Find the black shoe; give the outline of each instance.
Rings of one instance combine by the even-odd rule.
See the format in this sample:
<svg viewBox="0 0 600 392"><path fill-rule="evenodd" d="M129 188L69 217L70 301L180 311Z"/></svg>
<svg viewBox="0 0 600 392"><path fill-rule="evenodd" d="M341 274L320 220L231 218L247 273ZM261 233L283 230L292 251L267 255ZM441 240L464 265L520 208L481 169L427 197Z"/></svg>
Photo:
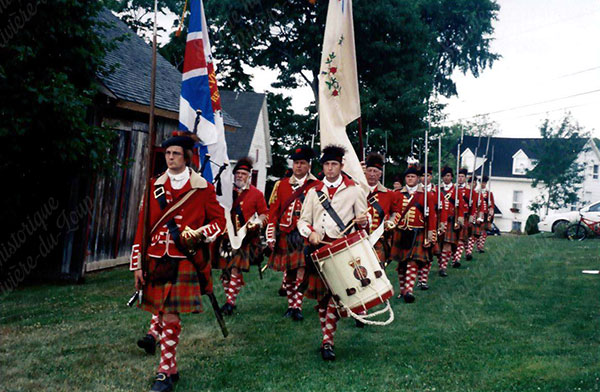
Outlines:
<svg viewBox="0 0 600 392"><path fill-rule="evenodd" d="M422 291L425 291L429 289L429 287L427 283L421 283L419 287Z"/></svg>
<svg viewBox="0 0 600 392"><path fill-rule="evenodd" d="M158 373L152 386L150 391L153 392L168 392L173 390L173 384L171 378L164 373Z"/></svg>
<svg viewBox="0 0 600 392"><path fill-rule="evenodd" d="M421 282L417 282L416 287L416 288L421 289L422 285L422 283Z"/></svg>
<svg viewBox="0 0 600 392"><path fill-rule="evenodd" d="M477 253L481 253L481 254L486 252L482 249L477 251L479 252Z"/></svg>
<svg viewBox="0 0 600 392"><path fill-rule="evenodd" d="M170 377L172 382L175 383L179 381L180 377L178 372L173 374Z"/></svg>
<svg viewBox="0 0 600 392"><path fill-rule="evenodd" d="M365 324L361 321L357 319L355 319L355 322L356 328L364 328L365 326Z"/></svg>
<svg viewBox="0 0 600 392"><path fill-rule="evenodd" d="M462 264L458 261L454 262L452 264L453 269L454 268L459 268L461 265Z"/></svg>
<svg viewBox="0 0 600 392"><path fill-rule="evenodd" d="M137 341L137 346L145 350L146 353L150 355L154 355L156 351L157 342L153 335L149 334L147 334L142 338Z"/></svg>
<svg viewBox="0 0 600 392"><path fill-rule="evenodd" d="M440 277L447 277L448 275L445 269L440 269L438 273Z"/></svg>
<svg viewBox="0 0 600 392"><path fill-rule="evenodd" d="M413 294L409 292L410 293L407 293L403 296L405 303L413 303L415 300L415 298Z"/></svg>
<svg viewBox="0 0 600 392"><path fill-rule="evenodd" d="M303 321L304 319L301 309L292 309L292 313L291 316L294 321Z"/></svg>
<svg viewBox="0 0 600 392"><path fill-rule="evenodd" d="M466 259L467 261L471 261L473 259L472 254L466 254Z"/></svg>
<svg viewBox="0 0 600 392"><path fill-rule="evenodd" d="M232 315L233 313L233 311L236 307L227 302L226 304L221 307L221 313L224 315Z"/></svg>
<svg viewBox="0 0 600 392"><path fill-rule="evenodd" d="M288 308L286 312L284 313L283 317L292 317L293 313L294 313L294 309L292 308Z"/></svg>
<svg viewBox="0 0 600 392"><path fill-rule="evenodd" d="M282 297L283 297L287 296L287 292L285 288L284 287L280 287L278 291L278 295Z"/></svg>
<svg viewBox="0 0 600 392"><path fill-rule="evenodd" d="M332 361L336 359L334 351L333 346L329 344L326 344L321 347L321 353L323 360L328 361Z"/></svg>

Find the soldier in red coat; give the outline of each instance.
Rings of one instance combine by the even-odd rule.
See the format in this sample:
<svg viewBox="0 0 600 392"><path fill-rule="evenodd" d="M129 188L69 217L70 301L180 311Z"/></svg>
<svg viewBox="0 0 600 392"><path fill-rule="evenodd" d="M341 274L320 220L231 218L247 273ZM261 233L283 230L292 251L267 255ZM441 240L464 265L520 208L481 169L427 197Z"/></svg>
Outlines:
<svg viewBox="0 0 600 392"><path fill-rule="evenodd" d="M241 247L231 252L231 257L221 257L219 267L226 271L223 281L227 301L221 309L224 314L231 315L236 307L236 300L244 284L242 272L249 271L250 266L263 257L260 245L260 229L266 224L268 211L263 193L250 183L250 177L252 169L252 160L248 158L241 158L236 164L233 170L234 176L233 202L230 215L233 226L236 232L246 225L247 233L243 240ZM228 241L225 237L220 241Z"/></svg>
<svg viewBox="0 0 600 392"><path fill-rule="evenodd" d="M292 175L276 182L270 199L269 214L269 222L266 229L267 244L272 251L268 263L269 267L275 270L284 272L283 286L287 295L288 308L284 315L296 321L303 320L302 310L303 294L299 288L304 279L306 262L304 256L305 241L299 232L297 226L305 196L310 189L323 183L310 173L311 161L316 155L310 146L300 146L292 152L290 158L293 162Z"/></svg>
<svg viewBox="0 0 600 392"><path fill-rule="evenodd" d="M417 287L422 290L429 290L428 281L429 275L432 265L434 255L438 257L438 261L441 256L441 247L438 241L435 241L431 247L427 251L428 261L423 264L419 264L417 279L418 279ZM428 166L427 171L427 184L428 198L432 200L437 208L438 192L437 187L432 182L433 167ZM425 184L425 174L424 169L422 166L418 171L420 178L420 184ZM437 234L438 226L438 222L436 219L435 226L431 226L431 230L434 230ZM439 217L438 211L436 208L436 217Z"/></svg>
<svg viewBox="0 0 600 392"><path fill-rule="evenodd" d="M475 218L476 218L474 234L477 242L477 249L479 253L484 253L484 247L487 236L487 230L491 229L494 213L495 206L494 199L492 192L487 189L487 184L489 179L487 175L483 175L475 205Z"/></svg>
<svg viewBox="0 0 600 392"><path fill-rule="evenodd" d="M472 175L468 182L467 186L469 189L470 198L469 215L469 235L466 248L466 260L472 260L472 253L476 242L476 238L474 234L476 227L477 204L476 201L478 197L478 193L476 189L477 184L478 180L476 176Z"/></svg>
<svg viewBox="0 0 600 392"><path fill-rule="evenodd" d="M453 256L453 265L456 263L460 264L461 257L467 243L471 235L472 228L469 222L470 213L469 208L469 203L471 191L470 187L467 184L468 169L462 167L459 171L457 182L459 199L458 202L463 205L462 214L459 210L458 218L462 218L463 223L459 232L457 242L457 246Z"/></svg>
<svg viewBox="0 0 600 392"><path fill-rule="evenodd" d="M186 247L184 229L194 230L196 238L207 244L226 228L223 210L217 201L214 187L197 173L188 167L194 142L189 136L179 135L166 140L163 144L168 171L152 181L149 205L149 233L147 255L140 255L143 232L143 205L139 214L138 225L130 262L130 270L134 271L136 290L142 290L141 308L153 314L152 328L142 342L153 348L160 340L161 358L152 391L170 391L179 377L176 360L176 350L181 329L179 313L198 313L202 311L201 294L213 290L210 278L210 266L205 245L197 252Z"/></svg>
<svg viewBox="0 0 600 392"><path fill-rule="evenodd" d="M409 167L405 173L405 186L397 194L393 208L394 213L393 220L396 224L393 236L392 258L398 261L398 271L400 286L400 295L407 304L416 301L413 292L418 268L430 263L429 250L436 240L436 224L435 201L428 193L427 198L428 216L426 216L425 205L425 191L423 185L418 183L417 168Z"/></svg>
<svg viewBox="0 0 600 392"><path fill-rule="evenodd" d="M396 194L381 184L380 180L383 174L383 170L384 160L383 156L377 153L370 153L365 160L365 173L368 186L367 203L369 212L372 218L370 228L370 232L374 231L387 220L389 220L393 213L392 208ZM382 235L374 246L376 252L381 263L386 264L390 260L391 249L390 240L387 235Z"/></svg>
<svg viewBox="0 0 600 392"><path fill-rule="evenodd" d="M439 272L440 276L447 276L446 271L448 264L452 258L453 254L456 250L461 229L464 225L464 212L467 207L466 203L462 202L460 197L457 198L457 189L453 183L453 170L447 166L442 169L442 186L440 190L441 211L438 229L438 233L441 237L442 249L441 256L438 260L439 264ZM456 268L460 267L460 261L453 261L452 266Z"/></svg>

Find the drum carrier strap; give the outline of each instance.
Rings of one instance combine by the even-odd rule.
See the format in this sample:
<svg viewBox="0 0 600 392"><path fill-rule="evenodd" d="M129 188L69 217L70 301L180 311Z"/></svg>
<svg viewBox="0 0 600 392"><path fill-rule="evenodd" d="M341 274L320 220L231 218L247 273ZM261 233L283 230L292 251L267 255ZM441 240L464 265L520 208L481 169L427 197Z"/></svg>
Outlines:
<svg viewBox="0 0 600 392"><path fill-rule="evenodd" d="M376 196L376 194L374 194L374 195L368 198L368 202L377 212L381 218L383 220L385 217L385 213L382 207L378 202Z"/></svg>
<svg viewBox="0 0 600 392"><path fill-rule="evenodd" d="M318 200L323 207L333 220L341 231L344 232L348 229L349 226L353 224L352 219L346 226L342 220L333 208L329 200L323 191L318 190L316 191L318 198Z"/></svg>

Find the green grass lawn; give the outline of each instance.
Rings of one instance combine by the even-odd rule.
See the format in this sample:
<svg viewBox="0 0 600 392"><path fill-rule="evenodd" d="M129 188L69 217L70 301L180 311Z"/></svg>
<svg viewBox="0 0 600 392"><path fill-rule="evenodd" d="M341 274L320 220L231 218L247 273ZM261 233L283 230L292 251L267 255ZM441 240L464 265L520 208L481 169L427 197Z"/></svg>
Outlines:
<svg viewBox="0 0 600 392"><path fill-rule="evenodd" d="M545 391L600 391L600 276L580 274L582 269L599 268L600 242L593 240L578 242L534 236L488 238L487 251L443 279L437 276L437 265L433 269L428 292L417 291L414 305L392 300L396 318L390 326L356 329L352 320L343 319L339 324L336 340L337 361L324 364L318 352L321 336L319 323L312 299L305 301L305 322L297 323L281 317L286 309L286 299L276 296L281 274L269 271L261 282L255 269L246 275L246 284L239 297L237 314L227 319L230 337L223 339L206 300L204 314L184 316L178 359L181 380L175 389L179 391ZM159 357L145 355L134 342L146 332L150 315L140 310L125 307L125 303L133 291L132 274L124 268L87 275L86 284L77 286L38 286L16 291L0 299L0 391L148 391ZM398 286L393 264L387 271L391 281ZM218 289L218 298L222 302L225 295Z"/></svg>

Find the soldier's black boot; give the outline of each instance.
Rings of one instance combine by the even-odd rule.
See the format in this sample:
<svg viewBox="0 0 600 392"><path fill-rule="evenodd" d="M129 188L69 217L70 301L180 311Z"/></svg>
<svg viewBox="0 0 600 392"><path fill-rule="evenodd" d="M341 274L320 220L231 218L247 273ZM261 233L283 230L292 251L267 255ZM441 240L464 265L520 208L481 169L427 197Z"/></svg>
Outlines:
<svg viewBox="0 0 600 392"><path fill-rule="evenodd" d="M146 353L150 355L154 355L156 351L156 347L157 343L156 340L153 335L149 334L147 334L142 338L137 341L138 348L139 347L143 349L144 349Z"/></svg>
<svg viewBox="0 0 600 392"><path fill-rule="evenodd" d="M324 344L321 348L321 353L323 360L327 361L331 361L335 360L335 355L333 347L331 344Z"/></svg>
<svg viewBox="0 0 600 392"><path fill-rule="evenodd" d="M164 373L158 373L152 386L150 391L153 392L169 392L173 390L173 383L171 379L172 378L168 376Z"/></svg>

